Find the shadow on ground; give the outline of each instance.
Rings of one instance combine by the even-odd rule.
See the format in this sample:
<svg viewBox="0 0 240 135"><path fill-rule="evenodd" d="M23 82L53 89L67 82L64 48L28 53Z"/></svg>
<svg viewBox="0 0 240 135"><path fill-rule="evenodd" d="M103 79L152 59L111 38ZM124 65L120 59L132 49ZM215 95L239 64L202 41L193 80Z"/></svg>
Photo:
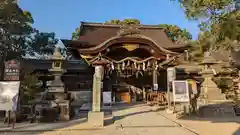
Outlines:
<svg viewBox="0 0 240 135"><path fill-rule="evenodd" d="M28 135L40 134L44 132L58 130L58 129L67 128L76 125L81 124L87 122L88 112L90 110L82 110L84 111L80 111L77 117L76 117L72 120L65 122L44 123L27 123L17 124L15 127L15 129L7 128L7 126L5 124L4 127L0 127L0 134L3 133L4 133L7 135ZM116 111L128 109L141 106L145 105L141 102L138 102L129 104L123 103L117 103L114 105L113 105L111 109L101 110L104 111L105 119L104 124L106 125L104 126L110 125L114 123L114 118L112 115L112 113ZM115 118L119 120L120 119L122 119L128 116L134 115L142 113L147 113L148 111L144 112L140 112L123 116L116 116ZM80 130L84 130L86 129L82 129Z"/></svg>
<svg viewBox="0 0 240 135"><path fill-rule="evenodd" d="M128 109L137 107L147 105L143 102L134 102L129 104L125 103L116 103L112 106L112 110L113 112L116 111Z"/></svg>
<svg viewBox="0 0 240 135"><path fill-rule="evenodd" d="M234 117L218 118L202 118L195 116L183 116L178 119L182 120L186 120L197 121L209 121L213 123L235 123L240 124L240 117L238 116ZM233 135L240 135L240 127L232 134Z"/></svg>
<svg viewBox="0 0 240 135"><path fill-rule="evenodd" d="M224 115L224 112L219 111L219 113L223 113L219 116L213 117L208 116L210 117L205 116L207 117L199 117L201 116L194 114L196 115L187 116L185 115L178 117L178 119L183 120L200 121L209 121L213 123L236 123L240 125L240 116L228 116ZM223 104L214 104L210 106L209 112L204 112L207 113L213 113L213 111L214 111L216 110L211 110L211 106L213 108L219 108L220 111L223 107L224 108L225 103L221 103ZM235 133L231 135L240 135L240 127L235 131ZM239 108L234 108L234 112L235 114L239 114Z"/></svg>
<svg viewBox="0 0 240 135"><path fill-rule="evenodd" d="M86 115L85 115L80 118L77 118L66 122L62 122L44 123L32 123L18 124L14 129L5 127L6 128L0 128L0 134L13 135L28 135L40 134L44 132L57 130L58 129L70 127L75 125L83 123L87 121L87 119Z"/></svg>

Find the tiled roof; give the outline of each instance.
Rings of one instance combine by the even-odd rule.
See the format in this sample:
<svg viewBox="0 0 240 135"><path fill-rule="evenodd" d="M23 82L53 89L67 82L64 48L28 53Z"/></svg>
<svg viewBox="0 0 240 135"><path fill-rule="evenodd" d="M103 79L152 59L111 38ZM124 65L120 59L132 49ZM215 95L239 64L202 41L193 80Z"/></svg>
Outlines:
<svg viewBox="0 0 240 135"><path fill-rule="evenodd" d="M76 45L81 43L85 45L85 47L84 48L96 46L111 38L112 37L116 36L117 34L121 29L121 26L123 25L118 25L99 23L94 23L82 22L81 26L80 35L80 40L78 41L74 41L62 40L66 47L67 46L72 46L73 44ZM139 30L140 34L150 38L156 42L159 45L164 48L174 48L185 47L185 45L181 45L175 44L168 38L166 33L165 32L160 26L156 25L137 25L133 26L135 27Z"/></svg>
<svg viewBox="0 0 240 135"><path fill-rule="evenodd" d="M21 68L26 68L37 70L47 70L52 68L52 64L53 60L45 60L29 59L24 59L20 61L20 64ZM88 65L83 62L84 61L78 60L74 60L66 61L68 60L63 60L63 69L70 70L83 70L88 68Z"/></svg>

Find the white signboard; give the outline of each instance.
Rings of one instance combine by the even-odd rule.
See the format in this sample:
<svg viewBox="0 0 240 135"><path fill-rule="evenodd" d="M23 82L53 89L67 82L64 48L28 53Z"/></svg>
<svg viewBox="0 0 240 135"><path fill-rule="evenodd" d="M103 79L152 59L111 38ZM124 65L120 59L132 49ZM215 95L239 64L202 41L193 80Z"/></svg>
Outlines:
<svg viewBox="0 0 240 135"><path fill-rule="evenodd" d="M112 95L111 97L112 93L110 92L103 92L103 103L106 104L112 103Z"/></svg>
<svg viewBox="0 0 240 135"><path fill-rule="evenodd" d="M173 98L174 102L188 102L190 101L189 97L189 93L188 82L186 81L182 81L176 80L172 82L173 90Z"/></svg>
<svg viewBox="0 0 240 135"><path fill-rule="evenodd" d="M167 68L167 76L168 82L173 82L171 81L175 80L176 76L176 73L175 68Z"/></svg>
<svg viewBox="0 0 240 135"><path fill-rule="evenodd" d="M18 97L19 91L20 81L7 81L5 82L0 82L0 110L9 111L9 110L16 111L17 109L18 101Z"/></svg>

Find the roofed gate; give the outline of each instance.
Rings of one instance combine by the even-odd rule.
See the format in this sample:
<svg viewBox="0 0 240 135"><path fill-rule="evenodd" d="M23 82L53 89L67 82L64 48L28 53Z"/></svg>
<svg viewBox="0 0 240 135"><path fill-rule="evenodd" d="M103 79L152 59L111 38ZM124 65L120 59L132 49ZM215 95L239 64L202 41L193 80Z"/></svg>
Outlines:
<svg viewBox="0 0 240 135"><path fill-rule="evenodd" d="M183 45L178 45L173 43L167 36L164 30L158 26L150 25L118 25L98 23L90 23L82 22L80 29L80 35L79 40L66 40L62 39L62 41L68 49L77 58L83 58L91 65L100 60L107 64L104 65L105 69L104 90L108 89L112 89L113 84L123 84L121 85L129 84L133 85L137 87L142 87L143 85L147 85L153 88L154 85L161 85L166 87L166 72L163 67L171 62L181 54L187 48ZM164 80L159 81L158 71L161 75ZM133 82L138 80L138 84ZM145 78L141 78L142 75ZM156 90L160 90L157 87ZM136 75L138 78L137 80Z"/></svg>

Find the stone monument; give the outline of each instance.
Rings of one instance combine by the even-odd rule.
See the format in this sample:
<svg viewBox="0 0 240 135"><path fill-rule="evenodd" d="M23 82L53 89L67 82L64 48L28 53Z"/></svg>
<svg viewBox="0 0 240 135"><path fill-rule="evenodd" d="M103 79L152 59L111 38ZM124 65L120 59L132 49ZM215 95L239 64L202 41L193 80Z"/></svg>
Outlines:
<svg viewBox="0 0 240 135"><path fill-rule="evenodd" d="M95 72L93 76L93 82L92 95L93 93L92 100L92 112L91 110L88 114L88 122L91 126L96 127L103 127L104 125L104 112L101 111L101 99L103 82L102 82L104 75L104 69L105 61L100 59L93 62L92 65L94 66L95 70Z"/></svg>
<svg viewBox="0 0 240 135"><path fill-rule="evenodd" d="M63 121L70 120L69 109L69 100L66 100L66 95L67 93L65 92L64 85L61 79L62 74L64 73L63 66L63 58L60 52L60 48L58 47L56 47L54 53L51 58L52 62L52 67L49 71L54 77L54 79L49 86L49 90L48 92L53 94L55 98L55 101L59 108L60 112L59 117L60 121Z"/></svg>

